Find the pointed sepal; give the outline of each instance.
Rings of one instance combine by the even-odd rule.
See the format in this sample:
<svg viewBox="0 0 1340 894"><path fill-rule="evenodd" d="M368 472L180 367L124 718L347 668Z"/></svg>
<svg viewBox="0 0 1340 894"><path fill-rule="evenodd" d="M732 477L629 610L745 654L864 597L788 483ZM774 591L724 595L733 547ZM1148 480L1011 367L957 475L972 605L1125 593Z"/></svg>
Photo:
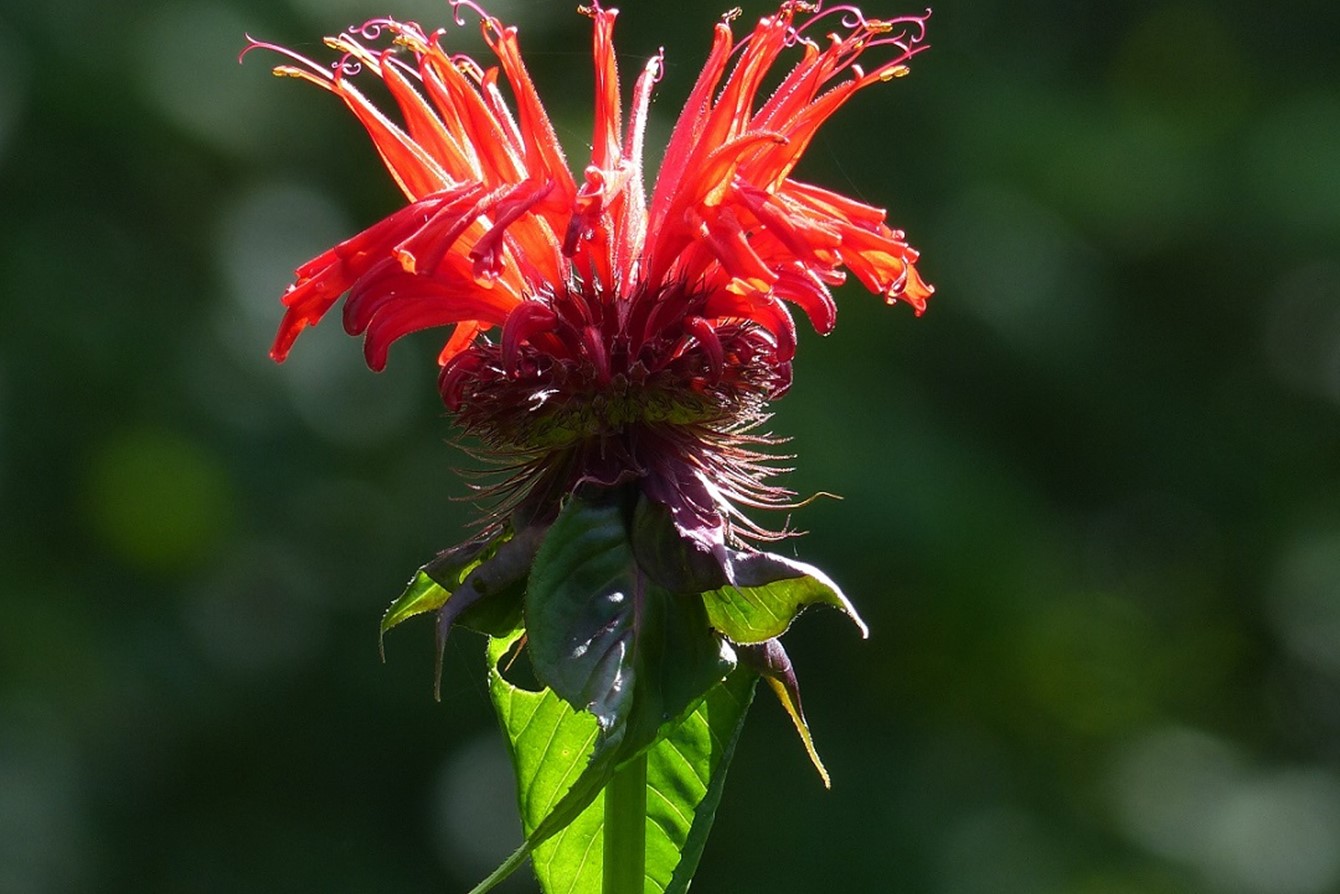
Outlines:
<svg viewBox="0 0 1340 894"><path fill-rule="evenodd" d="M798 681L792 664L779 639L772 639L762 643L738 646L737 652L743 664L758 673L772 690L791 719L811 761L822 780L825 788L831 788L831 778L818 753L802 707Z"/></svg>

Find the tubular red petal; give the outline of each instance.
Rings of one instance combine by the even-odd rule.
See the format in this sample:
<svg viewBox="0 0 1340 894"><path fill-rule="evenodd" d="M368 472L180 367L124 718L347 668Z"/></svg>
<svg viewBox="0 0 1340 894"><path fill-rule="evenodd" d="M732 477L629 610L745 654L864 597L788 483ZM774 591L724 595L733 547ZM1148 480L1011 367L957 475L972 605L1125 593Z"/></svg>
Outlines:
<svg viewBox="0 0 1340 894"><path fill-rule="evenodd" d="M565 205L575 193L575 187L551 123L545 111L520 55L515 27L504 28L494 19L485 19L482 30L486 41L497 56L510 85L517 104L521 136L525 145L527 167L533 176L539 176L553 181Z"/></svg>
<svg viewBox="0 0 1340 894"><path fill-rule="evenodd" d="M503 290L455 286L405 272L389 260L385 266L379 265L358 281L350 291L345 307L345 326L350 335L356 335L367 331L373 322L396 306L433 297L444 304L467 310L449 322L473 319L484 321L490 325L501 324L515 304L515 299Z"/></svg>
<svg viewBox="0 0 1340 894"><path fill-rule="evenodd" d="M922 278L914 265L909 264L907 268L907 274L902 293L895 297L910 303L917 315L923 314L927 306L927 300L934 292L934 287L926 283Z"/></svg>
<svg viewBox="0 0 1340 894"><path fill-rule="evenodd" d="M706 320L697 316L687 316L684 321L684 328L698 343L707 357L710 371L714 379L719 380L722 375L724 367L724 355L720 339L711 324Z"/></svg>
<svg viewBox="0 0 1340 894"><path fill-rule="evenodd" d="M493 217L493 224L470 250L470 257L475 260L475 278L496 279L501 275L503 267L503 255L502 248L503 236L509 226L519 219L552 192L555 187L553 181L536 182L527 181L516 185L489 210Z"/></svg>
<svg viewBox="0 0 1340 894"><path fill-rule="evenodd" d="M396 284L414 283L416 278L404 270L396 257L387 257L374 265L351 286L347 293L343 310L344 328L349 335L359 335L365 332L373 317L385 303L396 300L397 295Z"/></svg>
<svg viewBox="0 0 1340 894"><path fill-rule="evenodd" d="M805 41L803 45L803 55L769 98L758 110L751 123L759 127L778 127L786 121L795 110L812 100L822 83L822 69L818 62L820 49L811 42Z"/></svg>
<svg viewBox="0 0 1340 894"><path fill-rule="evenodd" d="M855 225L864 225L868 227L878 227L884 223L886 212L882 209L867 205L850 198L814 185L788 178L784 185L778 190L778 194L801 203L826 217L848 221Z"/></svg>
<svg viewBox="0 0 1340 894"><path fill-rule="evenodd" d="M783 130L787 140L777 142L747 159L745 175L752 182L765 188L775 189L789 176L824 122L860 88L856 82L848 82L835 88L802 108Z"/></svg>
<svg viewBox="0 0 1340 894"><path fill-rule="evenodd" d="M733 43L729 26L723 22L715 25L712 46L708 59L695 84L675 126L665 152L651 200L649 214L649 232L657 232L668 212L669 204L680 186L694 147L701 135L704 119L710 107L712 96L725 70Z"/></svg>
<svg viewBox="0 0 1340 894"><path fill-rule="evenodd" d="M400 109L409 137L432 158L448 177L458 181L470 179L471 172L458 143L447 130L442 121L412 84L388 51L381 55L379 68L382 79Z"/></svg>
<svg viewBox="0 0 1340 894"><path fill-rule="evenodd" d="M593 18L593 48L595 79L594 126L592 141L592 165L598 168L608 169L617 165L620 159L621 127L620 93L617 63L612 40L614 23L618 10L596 7L579 7L579 11Z"/></svg>
<svg viewBox="0 0 1340 894"><path fill-rule="evenodd" d="M760 19L754 30L742 44L744 49L706 121L696 149L698 153L711 150L742 134L749 125L754 100L769 69L785 45L793 13L791 5L784 3L777 14Z"/></svg>
<svg viewBox="0 0 1340 894"><path fill-rule="evenodd" d="M427 205L415 202L300 266L296 273L297 279L282 299L287 308L270 355L279 362L285 359L300 330L318 322L355 282L387 258L393 246L417 225Z"/></svg>
<svg viewBox="0 0 1340 894"><path fill-rule="evenodd" d="M827 286L811 269L800 263L794 263L787 268L779 271L778 280L774 288L775 295L792 302L801 308L817 332L824 334L831 332L836 323L836 304Z"/></svg>
<svg viewBox="0 0 1340 894"><path fill-rule="evenodd" d="M515 372L517 358L521 344L540 332L551 330L557 324L557 317L550 307L538 301L531 300L521 304L512 311L505 321L501 338L502 356L505 370L510 373Z"/></svg>
<svg viewBox="0 0 1340 894"><path fill-rule="evenodd" d="M319 321L320 317L290 309L285 313L269 353L272 359L278 362L283 362L287 357L296 339L303 329Z"/></svg>
<svg viewBox="0 0 1340 894"><path fill-rule="evenodd" d="M644 138L652 91L663 69L663 58L659 55L647 62L635 85L634 96L624 148L624 156L629 167L628 184L624 192L622 212L616 224L616 237L614 266L621 283L630 284L635 278L634 265L642 254L646 236L648 220L642 163Z"/></svg>
<svg viewBox="0 0 1340 894"><path fill-rule="evenodd" d="M519 145L513 144L506 131L482 98L477 87L439 50L435 49L424 57L421 69L425 89L447 128L462 148L462 157L475 177L493 183L515 181L524 178L525 164Z"/></svg>
<svg viewBox="0 0 1340 894"><path fill-rule="evenodd" d="M418 292L399 292L393 301L384 303L368 324L364 345L365 359L371 369L378 371L384 369L390 345L396 340L412 332L474 319L486 314L492 317L488 322L495 324L502 323L505 315L494 312L487 302L475 300L475 295L458 295L420 283Z"/></svg>
<svg viewBox="0 0 1340 894"><path fill-rule="evenodd" d="M377 150L387 168L408 199L416 201L450 185L450 178L433 157L379 111L345 78L337 75L333 89L344 101L370 135Z"/></svg>
<svg viewBox="0 0 1340 894"><path fill-rule="evenodd" d="M455 327L452 334L440 352L438 358L438 366L445 366L472 344L480 332L484 331L488 326L477 319L459 322Z"/></svg>
<svg viewBox="0 0 1340 894"><path fill-rule="evenodd" d="M776 280L776 275L753 248L743 228L729 208L723 208L700 222L700 234L726 272L732 277L747 283L753 290L766 291Z"/></svg>
<svg viewBox="0 0 1340 894"><path fill-rule="evenodd" d="M592 165L585 170L585 182L577 194L562 248L564 255L572 255L576 253L582 240L596 237L595 229L603 228L603 219L607 210L624 191L632 172L630 168L621 164L611 172Z"/></svg>
<svg viewBox="0 0 1340 894"><path fill-rule="evenodd" d="M490 114L498 124L503 137L510 151L521 160L521 167L525 170L534 170L538 167L535 163L535 155L527 153L526 142L518 123L497 85L499 70L495 65L483 70L478 82L481 99Z"/></svg>
<svg viewBox="0 0 1340 894"><path fill-rule="evenodd" d="M481 196L485 184L475 182L436 196L437 203L420 226L395 245L392 250L403 267L410 273L433 274L439 268L445 255L457 246L457 241L478 217L488 200L488 196Z"/></svg>
<svg viewBox="0 0 1340 894"><path fill-rule="evenodd" d="M454 412L459 410L461 405L461 388L469 378L476 374L483 364L482 359L476 354L463 352L455 355L442 366L438 378L438 387L444 403L448 409Z"/></svg>
<svg viewBox="0 0 1340 894"><path fill-rule="evenodd" d="M791 360L794 355L796 344L796 333L794 321L789 311L777 298L764 294L741 295L722 290L712 294L704 308L704 314L709 317L720 318L736 318L754 322L774 338L776 359L783 362Z"/></svg>
<svg viewBox="0 0 1340 894"><path fill-rule="evenodd" d="M701 235L699 224L704 220L710 220L719 213L713 206L720 205L730 187L735 169L740 166L743 157L760 145L783 139L775 133L765 132L744 135L706 154L699 170L695 171L692 180L681 186L670 205L668 218L663 227L648 239L645 276L652 281L664 280L672 267L685 268L684 260L687 243Z"/></svg>
<svg viewBox="0 0 1340 894"><path fill-rule="evenodd" d="M739 184L734 193L775 239L797 260L808 265L826 263L819 254L830 255L841 245L841 237L831 226L794 205L789 205L777 196L747 184Z"/></svg>
<svg viewBox="0 0 1340 894"><path fill-rule="evenodd" d="M358 276L406 234L412 231L432 203L414 203L400 210L299 266L295 272L299 285L315 277L337 274L344 283L336 291L337 296ZM292 289L285 299L285 304L293 304Z"/></svg>

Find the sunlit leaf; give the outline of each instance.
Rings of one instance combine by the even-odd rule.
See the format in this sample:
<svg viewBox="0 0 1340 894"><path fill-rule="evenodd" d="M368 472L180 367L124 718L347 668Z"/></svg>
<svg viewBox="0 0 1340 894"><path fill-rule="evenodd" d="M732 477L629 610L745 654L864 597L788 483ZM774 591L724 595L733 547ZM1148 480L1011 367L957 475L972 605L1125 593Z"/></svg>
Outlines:
<svg viewBox="0 0 1340 894"><path fill-rule="evenodd" d="M805 607L814 604L826 604L842 610L859 628L863 636L868 635L868 629L839 587L817 568L782 556L759 552L735 553L732 564L733 583L703 593L703 601L713 627L735 643L749 644L760 643L780 636Z"/></svg>
<svg viewBox="0 0 1340 894"><path fill-rule="evenodd" d="M383 638L386 632L409 618L440 608L468 575L496 552L504 537L491 540L476 540L461 544L444 551L416 571L403 592L387 609L381 620L380 633Z"/></svg>
<svg viewBox="0 0 1340 894"><path fill-rule="evenodd" d="M757 676L741 667L713 689L676 730L648 751L647 844L647 876L658 886L665 885L666 894L681 894L687 890L697 866L723 793L725 780L753 696Z"/></svg>
<svg viewBox="0 0 1340 894"><path fill-rule="evenodd" d="M590 822L573 823L602 789L614 770L620 737L602 737L595 717L584 711L576 711L552 690L530 691L513 684L502 673L509 653L520 641L522 634L519 630L512 637L489 640L489 680L492 699L507 739L516 775L523 831L531 848L542 846L550 836L561 835L555 846L593 835ZM553 850L549 847L538 855L536 868Z"/></svg>
<svg viewBox="0 0 1340 894"><path fill-rule="evenodd" d="M601 744L598 725L589 713L576 711L550 690L535 693L512 684L502 672L522 636L519 630L510 638L490 640L490 688L516 769L520 809L527 843L471 894L483 894L531 856L537 878L546 894L599 890L602 876L604 799L598 796L618 764L634 754ZM741 668L716 685L680 723L666 726L663 737L647 750L646 870L649 890L680 893L687 889L721 798L726 774L758 676Z"/></svg>
<svg viewBox="0 0 1340 894"><path fill-rule="evenodd" d="M513 757L526 844L476 891L485 891L531 855L542 888L551 894L600 889L602 875L604 800L598 796L620 765L644 752L648 755L647 876L654 890L686 890L720 799L725 772L758 676L751 671L734 672L735 652L710 626L701 598L673 594L651 581L634 557L623 502L572 498L549 529L535 558L526 593L526 629L489 641L490 688ZM508 679L505 669L522 647L543 690L530 692Z"/></svg>

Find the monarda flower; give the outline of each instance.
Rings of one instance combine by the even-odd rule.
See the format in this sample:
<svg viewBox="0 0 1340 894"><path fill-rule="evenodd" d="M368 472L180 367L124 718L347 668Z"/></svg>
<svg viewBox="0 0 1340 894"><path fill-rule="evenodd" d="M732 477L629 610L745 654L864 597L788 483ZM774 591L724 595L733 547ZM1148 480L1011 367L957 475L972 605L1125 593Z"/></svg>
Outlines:
<svg viewBox="0 0 1340 894"><path fill-rule="evenodd" d="M617 11L596 5L579 10L593 20L594 121L589 162L574 177L522 57L517 31L466 0L452 0L459 25L465 11L478 16L495 65L447 49L445 31L379 18L324 41L337 57L328 65L268 43L250 43L287 57L274 72L303 80L339 97L362 124L408 204L298 268L271 356L282 362L304 328L317 323L342 299L345 330L363 337L367 364L380 371L393 341L418 330L452 326L438 357L440 396L477 452L505 466L479 537L430 561L384 621L383 629L414 613L436 608L440 639L459 620L497 636L522 629L538 677L577 709L594 713L605 736L645 748L742 658L774 687L805 734L791 667L776 638L806 603L827 602L854 614L836 586L814 568L758 550L756 543L781 535L749 513L793 504L793 493L771 482L770 437L758 430L792 381L797 309L820 334L835 327L833 290L850 276L889 303L904 302L920 315L932 291L916 270L917 253L877 208L791 176L821 125L861 89L902 76L923 44L926 16L868 19L857 8L786 1L737 41L728 15L715 26L708 58L674 127L649 195L644 186L643 145L652 94L665 64L661 54L645 63L633 84L626 120L612 35ZM650 593L663 593L704 669L700 683L658 700L639 693L634 664L653 660L636 643ZM545 602L576 580L587 589L571 612L554 621ZM355 82L378 79L394 108L378 108ZM644 724L628 699L657 704ZM784 74L773 70L784 56L795 60Z"/></svg>
<svg viewBox="0 0 1340 894"><path fill-rule="evenodd" d="M300 267L271 356L283 361L301 330L321 320L343 295L346 331L364 335L366 362L379 371L394 340L419 329L455 326L438 358L441 395L465 431L520 467L508 486L515 502L542 517L581 481L611 485L634 479L649 497L669 509L678 530L706 550L718 551L738 536L764 534L740 509L784 502L790 495L764 481L770 471L751 431L790 384L797 307L820 334L832 330L837 314L830 288L851 275L888 301L904 300L920 314L931 291L914 268L917 252L884 223L884 211L789 176L822 123L863 87L900 76L922 44L924 18L868 20L855 10L787 2L738 42L725 21L716 26L709 58L670 137L650 198L643 188L643 134L662 57L649 60L636 80L626 129L612 35L617 9L582 8L594 21L595 110L591 160L574 180L520 53L517 29L481 12L483 35L500 64L488 68L442 47L444 32L382 18L325 41L342 56L332 68L282 50L297 63L274 69L337 94L364 125L408 205ZM359 72L379 77L396 102L400 125L374 106L354 82ZM794 47L801 58L765 102L758 93L780 55ZM893 53L866 72L857 60L878 47ZM502 99L500 77L515 96L515 114Z"/></svg>

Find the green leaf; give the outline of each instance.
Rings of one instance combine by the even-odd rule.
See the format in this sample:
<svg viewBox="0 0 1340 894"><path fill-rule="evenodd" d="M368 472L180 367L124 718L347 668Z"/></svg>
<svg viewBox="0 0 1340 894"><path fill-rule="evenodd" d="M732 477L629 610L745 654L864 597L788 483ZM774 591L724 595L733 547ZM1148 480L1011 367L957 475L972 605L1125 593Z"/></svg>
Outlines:
<svg viewBox="0 0 1340 894"><path fill-rule="evenodd" d="M780 636L807 605L826 604L840 609L858 626L863 637L868 635L868 629L838 586L816 567L774 554L752 552L734 554L731 566L733 583L701 594L711 625L734 643L745 644L761 643Z"/></svg>
<svg viewBox="0 0 1340 894"><path fill-rule="evenodd" d="M488 645L490 693L501 724L507 737L518 782L523 830L532 847L570 824L603 787L615 765L617 741L601 738L599 724L589 712L576 711L549 687L537 692L521 688L504 677L509 652L520 645L524 631L519 630L505 638L491 638Z"/></svg>
<svg viewBox="0 0 1340 894"><path fill-rule="evenodd" d="M519 804L527 842L471 894L484 894L531 855L543 891L550 893L600 890L603 855L604 799L597 797L621 761L635 756L628 749L600 746L599 725L591 714L575 710L551 690L532 692L516 686L502 674L509 654L518 644L523 633L516 631L512 636L489 641L490 691L507 739L517 777ZM758 678L752 671L741 669L714 686L679 723L665 726L664 736L647 749L647 892L684 893L696 867L722 794L726 774Z"/></svg>
<svg viewBox="0 0 1340 894"><path fill-rule="evenodd" d="M384 645L383 641L386 632L411 617L440 608L471 572L494 554L503 541L510 535L503 535L492 540L474 540L448 549L420 568L411 579L402 594L388 608L381 619L379 647Z"/></svg>
<svg viewBox="0 0 1340 894"><path fill-rule="evenodd" d="M623 506L615 500L595 501L573 497L546 534L532 568L525 601L528 645L536 677L574 707L592 712L607 737L628 737L623 746L630 756L653 742L663 725L680 717L734 667L734 653L712 630L700 598L677 596L651 580L635 560Z"/></svg>
<svg viewBox="0 0 1340 894"><path fill-rule="evenodd" d="M666 894L682 894L687 891L698 864L723 793L726 774L735 751L754 692L757 675L741 667L715 687L675 731L657 743L648 751L647 875L659 887L664 884Z"/></svg>
<svg viewBox="0 0 1340 894"><path fill-rule="evenodd" d="M384 661L384 638L386 631L410 617L433 610L437 611L434 698L440 700L440 684L444 651L449 633L458 622L487 635L505 635L520 625L524 586L543 530L529 526L513 536L509 531L490 540L475 540L446 551L418 571L406 590L389 608L382 620L379 650Z"/></svg>

